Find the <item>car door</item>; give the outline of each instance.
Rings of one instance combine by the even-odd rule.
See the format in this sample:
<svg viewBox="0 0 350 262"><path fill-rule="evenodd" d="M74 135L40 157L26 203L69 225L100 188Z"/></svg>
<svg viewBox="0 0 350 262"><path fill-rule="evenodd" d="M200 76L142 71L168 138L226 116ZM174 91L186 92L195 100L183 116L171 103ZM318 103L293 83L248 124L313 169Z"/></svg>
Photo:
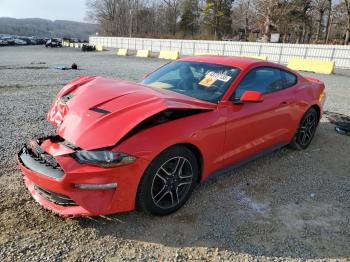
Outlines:
<svg viewBox="0 0 350 262"><path fill-rule="evenodd" d="M267 152L290 142L293 128L294 130L293 111L293 105L295 101L293 97L293 88L287 88L296 84L297 80L296 76L292 75L288 83L284 71L278 68L268 67L259 67L251 70L247 74L237 86L231 98L231 102L227 104L227 114L226 137L224 153L225 153L225 164L231 164L264 152ZM264 94L264 101L257 103L239 103L239 99L245 91L257 91Z"/></svg>

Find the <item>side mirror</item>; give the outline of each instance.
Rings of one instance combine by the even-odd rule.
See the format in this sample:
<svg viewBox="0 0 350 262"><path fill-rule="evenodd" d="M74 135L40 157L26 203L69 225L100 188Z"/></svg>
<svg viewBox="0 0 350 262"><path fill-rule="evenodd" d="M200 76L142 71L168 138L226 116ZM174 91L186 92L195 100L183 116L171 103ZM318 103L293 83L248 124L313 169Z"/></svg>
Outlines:
<svg viewBox="0 0 350 262"><path fill-rule="evenodd" d="M240 99L240 102L243 103L258 103L263 101L263 94L261 92L253 91L248 91L244 92Z"/></svg>

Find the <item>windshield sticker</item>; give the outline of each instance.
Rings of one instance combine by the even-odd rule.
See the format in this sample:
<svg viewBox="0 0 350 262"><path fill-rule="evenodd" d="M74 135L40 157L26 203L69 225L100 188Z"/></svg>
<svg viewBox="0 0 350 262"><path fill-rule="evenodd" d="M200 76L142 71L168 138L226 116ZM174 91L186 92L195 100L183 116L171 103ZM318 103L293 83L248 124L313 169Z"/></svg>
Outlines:
<svg viewBox="0 0 350 262"><path fill-rule="evenodd" d="M210 87L212 85L216 82L217 78L211 76L207 74L199 83L201 85L206 87Z"/></svg>
<svg viewBox="0 0 350 262"><path fill-rule="evenodd" d="M231 78L232 77L222 73L208 72L207 76L208 75L209 75L217 79L218 80L225 82L228 82Z"/></svg>
<svg viewBox="0 0 350 262"><path fill-rule="evenodd" d="M217 80L225 82L228 82L231 78L232 77L221 73L209 72L208 72L205 76L199 83L199 84L204 86L209 87L214 84Z"/></svg>

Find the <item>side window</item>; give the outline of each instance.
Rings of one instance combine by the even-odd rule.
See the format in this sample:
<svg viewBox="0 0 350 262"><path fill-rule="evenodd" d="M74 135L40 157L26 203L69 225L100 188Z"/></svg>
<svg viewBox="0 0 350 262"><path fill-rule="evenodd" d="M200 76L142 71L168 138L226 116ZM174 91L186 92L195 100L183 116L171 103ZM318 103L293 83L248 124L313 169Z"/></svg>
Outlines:
<svg viewBox="0 0 350 262"><path fill-rule="evenodd" d="M236 89L234 93L233 99L239 99L245 91L257 91L263 93L267 93L276 91L280 89L283 89L285 85L285 81L283 76L282 71L276 68L264 67L260 67L252 70L247 74L239 84Z"/></svg>
<svg viewBox="0 0 350 262"><path fill-rule="evenodd" d="M284 88L287 88L292 86L296 84L297 82L297 77L293 74L286 71L281 70L284 83Z"/></svg>

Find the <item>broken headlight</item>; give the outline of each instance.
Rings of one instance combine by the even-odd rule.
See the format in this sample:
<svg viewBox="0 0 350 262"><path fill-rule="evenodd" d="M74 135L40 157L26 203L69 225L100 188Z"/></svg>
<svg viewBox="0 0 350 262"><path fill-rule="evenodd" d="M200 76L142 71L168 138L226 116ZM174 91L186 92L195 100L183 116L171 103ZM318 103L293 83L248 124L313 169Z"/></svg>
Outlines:
<svg viewBox="0 0 350 262"><path fill-rule="evenodd" d="M106 150L94 150L90 151L86 150L79 150L72 154L75 159L80 163L82 164L86 164L98 166L106 168L119 166L126 165L130 164L136 161L136 157L120 152L113 152Z"/></svg>

